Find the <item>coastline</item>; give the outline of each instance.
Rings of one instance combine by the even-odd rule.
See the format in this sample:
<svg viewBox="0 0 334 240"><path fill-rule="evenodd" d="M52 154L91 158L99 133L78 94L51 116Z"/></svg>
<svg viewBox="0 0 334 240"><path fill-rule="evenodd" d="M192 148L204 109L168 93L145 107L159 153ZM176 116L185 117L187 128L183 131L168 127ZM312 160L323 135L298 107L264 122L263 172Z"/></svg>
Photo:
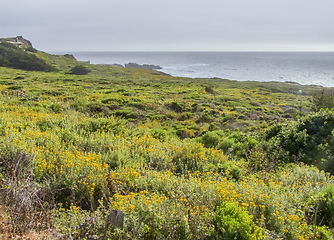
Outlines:
<svg viewBox="0 0 334 240"><path fill-rule="evenodd" d="M71 52L79 61L85 61L89 60L92 64L119 64L123 66L126 63L133 62L141 65L150 64L161 66L160 71L175 77L204 78L213 78L228 79L240 81L252 81L269 82L273 81L282 82L296 82L303 85L320 85L326 87L334 87L334 70L331 63L334 62L334 52Z"/></svg>

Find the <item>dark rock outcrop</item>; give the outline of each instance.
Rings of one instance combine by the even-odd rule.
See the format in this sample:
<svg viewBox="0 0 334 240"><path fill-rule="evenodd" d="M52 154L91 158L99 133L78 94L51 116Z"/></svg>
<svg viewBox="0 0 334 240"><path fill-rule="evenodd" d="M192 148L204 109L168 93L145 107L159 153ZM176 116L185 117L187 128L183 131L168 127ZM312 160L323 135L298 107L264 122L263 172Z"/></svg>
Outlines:
<svg viewBox="0 0 334 240"><path fill-rule="evenodd" d="M73 60L78 60L73 56L75 55L69 54L65 54L62 56L66 56L65 57L70 59Z"/></svg>
<svg viewBox="0 0 334 240"><path fill-rule="evenodd" d="M119 67L124 68L124 66L120 64L115 63L110 66L116 67Z"/></svg>
<svg viewBox="0 0 334 240"><path fill-rule="evenodd" d="M16 37L4 38L0 38L0 42L4 41L10 43L11 43L17 46L21 46L24 45L29 48L33 48L33 47L32 43L28 40L22 37L23 36L18 36Z"/></svg>
<svg viewBox="0 0 334 240"><path fill-rule="evenodd" d="M16 41L21 42L26 45L32 48L33 48L33 47L32 43L28 40L24 38L21 36L17 36L16 39Z"/></svg>
<svg viewBox="0 0 334 240"><path fill-rule="evenodd" d="M125 64L125 68L130 68L143 69L147 69L154 70L161 69L163 68L157 65L153 65L147 64L140 65L136 63L132 63L130 62L127 64Z"/></svg>

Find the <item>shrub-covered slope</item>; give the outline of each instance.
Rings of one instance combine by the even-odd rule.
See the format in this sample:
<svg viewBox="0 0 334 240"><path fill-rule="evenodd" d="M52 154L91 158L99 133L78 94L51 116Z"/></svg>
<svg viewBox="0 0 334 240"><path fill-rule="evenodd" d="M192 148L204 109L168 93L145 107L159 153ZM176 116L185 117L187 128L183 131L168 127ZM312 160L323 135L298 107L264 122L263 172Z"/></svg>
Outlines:
<svg viewBox="0 0 334 240"><path fill-rule="evenodd" d="M10 43L4 41L0 41L0 66L31 71L46 71L48 72L57 70L55 68L36 56L33 52L36 52L31 48L20 48Z"/></svg>
<svg viewBox="0 0 334 240"><path fill-rule="evenodd" d="M312 93L320 89L316 87L276 83L240 82L218 79L199 79L175 78L150 70L127 69L87 64L82 64L89 70L87 75L73 75L65 73L77 64L42 52L38 54L63 71L55 72L39 72L0 68L0 89L6 95L0 95L0 142L1 198L3 206L7 208L8 220L3 225L2 231L8 234L25 234L32 230L38 232L46 231L56 239L266 239L330 239L333 234L333 179L329 174L299 162L305 156L308 164L318 157L317 151L324 150L323 159L331 160L331 110L308 114L313 108ZM108 215L112 214L111 209L124 212L124 227L118 230L108 225ZM41 101L37 102L19 98L15 91L22 88L39 96Z"/></svg>

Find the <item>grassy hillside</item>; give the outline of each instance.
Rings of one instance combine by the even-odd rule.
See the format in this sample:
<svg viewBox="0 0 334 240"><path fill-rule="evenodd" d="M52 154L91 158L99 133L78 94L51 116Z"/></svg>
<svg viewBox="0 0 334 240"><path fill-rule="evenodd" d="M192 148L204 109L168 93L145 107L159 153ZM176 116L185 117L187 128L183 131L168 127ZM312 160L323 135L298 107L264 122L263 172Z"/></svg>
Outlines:
<svg viewBox="0 0 334 240"><path fill-rule="evenodd" d="M49 238L64 239L177 239L333 239L333 180L330 174L303 163L303 155L285 148L287 143L290 126L314 119L314 94L321 93L321 87L293 84L231 81L222 79L196 79L172 77L157 71L120 68L80 63L90 71L87 75L77 75L67 74L78 62L38 51L35 55L59 71L53 72L27 71L0 67L0 89L5 94L0 96L0 167L2 172L1 193L4 212L9 219L2 230L5 235L27 234L32 231ZM112 209L124 211L124 227L115 229L108 225L107 216ZM323 137L325 141L313 142L313 156L322 149L330 153L330 133L314 137ZM16 97L18 89L24 89L42 98L38 102ZM300 128L290 128L297 133ZM327 161L331 161L331 157L323 157ZM297 143L293 138L290 143Z"/></svg>

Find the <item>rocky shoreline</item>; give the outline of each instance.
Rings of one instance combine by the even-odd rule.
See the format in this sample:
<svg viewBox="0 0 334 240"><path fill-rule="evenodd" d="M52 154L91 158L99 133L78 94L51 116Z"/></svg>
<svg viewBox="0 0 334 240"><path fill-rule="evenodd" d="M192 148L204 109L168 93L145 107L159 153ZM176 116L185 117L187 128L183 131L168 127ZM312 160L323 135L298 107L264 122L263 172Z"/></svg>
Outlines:
<svg viewBox="0 0 334 240"><path fill-rule="evenodd" d="M100 65L109 66L125 68L144 69L155 70L159 70L163 69L162 67L158 65L146 64L141 65L136 63L129 62L123 66L123 65L118 63L110 64L97 64Z"/></svg>
<svg viewBox="0 0 334 240"><path fill-rule="evenodd" d="M147 64L140 65L136 63L129 62L128 64L125 64L125 68L130 68L145 69L158 70L162 69L162 67L157 65Z"/></svg>

